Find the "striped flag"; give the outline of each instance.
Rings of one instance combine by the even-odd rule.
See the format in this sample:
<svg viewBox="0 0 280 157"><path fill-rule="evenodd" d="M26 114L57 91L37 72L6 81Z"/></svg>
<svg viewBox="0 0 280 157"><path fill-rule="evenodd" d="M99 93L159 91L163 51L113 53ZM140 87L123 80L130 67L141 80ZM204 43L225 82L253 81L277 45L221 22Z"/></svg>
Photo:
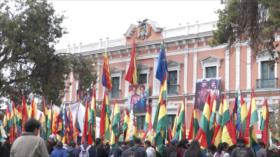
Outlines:
<svg viewBox="0 0 280 157"><path fill-rule="evenodd" d="M129 84L136 85L137 85L138 81L137 74L136 57L136 46L135 41L133 41L132 46L131 53L131 57L129 67L125 77L126 82L127 81L131 83Z"/></svg>
<svg viewBox="0 0 280 157"><path fill-rule="evenodd" d="M92 142L92 138L91 141L90 140L91 137L89 135L89 125L88 127L89 123L89 105L87 101L86 103L86 107L84 119L83 133L82 138L82 142L83 144L86 140L87 141L88 145L89 144L92 144ZM89 143L88 142L90 142L91 142L91 143Z"/></svg>
<svg viewBox="0 0 280 157"><path fill-rule="evenodd" d="M229 106L225 98L223 98L223 111L222 124L223 130L222 128L222 133L221 142L225 142L229 144L229 146L231 146L235 144L236 144L236 131L234 125L231 120L230 118L229 107Z"/></svg>
<svg viewBox="0 0 280 157"><path fill-rule="evenodd" d="M268 144L269 134L269 125L268 127L269 121L269 113L267 99L265 99L263 103L261 117L260 129L262 134L262 142L266 145Z"/></svg>
<svg viewBox="0 0 280 157"><path fill-rule="evenodd" d="M145 118L144 130L145 132L143 136L143 139L146 139L147 135L150 135L152 131L153 126L152 125L152 119L151 115L152 109L151 105L148 105L146 113Z"/></svg>
<svg viewBox="0 0 280 157"><path fill-rule="evenodd" d="M172 137L174 137L176 133L177 129L177 123L181 108L180 104L177 109L177 111L174 121L173 125L174 123L172 130Z"/></svg>
<svg viewBox="0 0 280 157"><path fill-rule="evenodd" d="M217 114L216 115L216 124L217 124L214 130L213 137L211 143L212 144L216 146L217 148L218 146L219 145L221 141L222 131L222 125L223 109L223 102L222 100L219 106L219 110Z"/></svg>
<svg viewBox="0 0 280 157"><path fill-rule="evenodd" d="M189 130L188 139L191 140L195 139L196 136L199 129L199 124L197 116L197 112L196 109L193 109L191 120Z"/></svg>
<svg viewBox="0 0 280 157"><path fill-rule="evenodd" d="M232 123L236 125L234 125L235 128L237 137L240 137L241 129L241 122L240 113L241 109L240 102L239 94L237 95L236 95L234 103L233 114L232 112L231 119Z"/></svg>
<svg viewBox="0 0 280 157"><path fill-rule="evenodd" d="M158 64L156 73L156 77L160 82L161 85L160 88L159 103L157 108L157 112L155 116L156 125L155 123L154 126L156 127L156 131L155 142L158 150L162 155L163 153L164 141L166 138L167 131L168 125L168 120L166 107L167 99L167 74L168 72L167 67L167 63L165 49L163 45L162 44L160 51L158 59Z"/></svg>
<svg viewBox="0 0 280 157"><path fill-rule="evenodd" d="M109 90L113 89L112 88L112 85L110 73L109 64L109 60L107 52L105 52L103 59L103 66L102 81L102 85L108 89Z"/></svg>
<svg viewBox="0 0 280 157"><path fill-rule="evenodd" d="M211 138L209 132L209 125L211 113L211 105L210 107L211 99L210 94L207 95L209 96L207 96L203 111L200 121L200 126L199 130L195 139L200 142L202 148L208 148L209 144L210 146Z"/></svg>
<svg viewBox="0 0 280 157"><path fill-rule="evenodd" d="M26 101L24 96L22 96L22 129L24 132L24 126L28 118L28 113Z"/></svg>
<svg viewBox="0 0 280 157"><path fill-rule="evenodd" d="M240 117L239 115L240 119L240 124L241 122L240 127L240 132L239 136L240 138L244 138L245 131L246 127L246 121L248 114L247 106L245 102L243 97L241 95L240 102L240 113L239 111Z"/></svg>
<svg viewBox="0 0 280 157"><path fill-rule="evenodd" d="M128 140L129 134L129 129L128 131L130 118L129 116L129 112L128 109L125 109L123 113L123 117L124 115L123 120L124 118L123 122L122 129L124 133L123 132L124 136L124 141L130 141Z"/></svg>
<svg viewBox="0 0 280 157"><path fill-rule="evenodd" d="M93 88L91 101L90 112L89 121L90 127L89 125L92 137L90 138L95 139L96 137L95 138L96 134L96 92L95 88Z"/></svg>
<svg viewBox="0 0 280 157"><path fill-rule="evenodd" d="M74 131L73 118L72 111L69 109L68 113L69 125L68 124L69 129L68 134L69 138L69 142L74 141L76 141L74 140L78 138L76 137L74 132L76 131Z"/></svg>
<svg viewBox="0 0 280 157"><path fill-rule="evenodd" d="M120 109L118 104L116 102L114 105L113 115L112 126L111 124L112 133L110 142L111 146L115 146L117 140L117 136L118 137L120 133L119 130L120 114Z"/></svg>
<svg viewBox="0 0 280 157"><path fill-rule="evenodd" d="M31 105L31 118L37 119L37 106L33 97Z"/></svg>
<svg viewBox="0 0 280 157"><path fill-rule="evenodd" d="M215 119L216 115L216 111L217 105L216 96L215 93L212 97L211 101L211 105L209 106L213 107L211 109L211 113L209 125L210 137L212 139L214 131L216 124L216 117Z"/></svg>
<svg viewBox="0 0 280 157"><path fill-rule="evenodd" d="M182 102L181 104L180 111L178 116L177 123L173 125L176 125L176 132L173 139L180 140L187 138L184 136L186 136L185 125L185 104Z"/></svg>
<svg viewBox="0 0 280 157"><path fill-rule="evenodd" d="M255 147L257 143L256 144L257 140L256 137L256 133L255 129L258 122L258 116L256 106L255 98L253 93L252 91L251 96L250 105L247 118L246 119L246 128L244 134L244 139L246 144L250 146Z"/></svg>
<svg viewBox="0 0 280 157"><path fill-rule="evenodd" d="M100 135L104 141L105 142L109 142L110 140L110 117L111 113L109 103L108 94L105 90L104 96L104 100L103 98L101 113L100 124Z"/></svg>

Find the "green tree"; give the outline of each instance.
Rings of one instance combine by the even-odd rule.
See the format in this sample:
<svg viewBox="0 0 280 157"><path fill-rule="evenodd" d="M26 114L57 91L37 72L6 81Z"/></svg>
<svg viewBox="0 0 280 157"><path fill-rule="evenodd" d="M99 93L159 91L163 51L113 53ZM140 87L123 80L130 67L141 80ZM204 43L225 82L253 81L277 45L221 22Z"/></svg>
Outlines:
<svg viewBox="0 0 280 157"><path fill-rule="evenodd" d="M47 102L51 102L59 105L65 86L65 81L71 71L74 71L75 75L80 77L81 81L80 86L84 89L90 88L91 83L95 82L95 76L92 59L82 57L77 55L69 54L56 54L54 46L58 43L62 35L66 33L65 29L61 25L65 16L56 13L52 5L45 0L5 0L0 2L0 96L7 96L11 97L15 100L19 99L22 94L26 96L31 93L35 95L46 97Z"/></svg>
<svg viewBox="0 0 280 157"><path fill-rule="evenodd" d="M217 25L217 30L214 31L214 37L211 44L215 45L227 43L229 47L236 43L243 41L248 41L255 54L261 53L266 51L270 52L273 58L277 59L275 54L278 53L275 48L279 45L275 43L275 32L279 31L280 25L280 0L228 0L226 4L224 9L217 11L219 18Z"/></svg>

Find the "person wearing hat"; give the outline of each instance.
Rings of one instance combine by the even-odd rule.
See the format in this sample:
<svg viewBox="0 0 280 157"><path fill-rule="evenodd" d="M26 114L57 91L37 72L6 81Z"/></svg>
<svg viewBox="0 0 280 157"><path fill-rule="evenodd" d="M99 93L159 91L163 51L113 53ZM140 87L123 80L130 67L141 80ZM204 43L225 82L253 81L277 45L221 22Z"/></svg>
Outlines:
<svg viewBox="0 0 280 157"><path fill-rule="evenodd" d="M10 157L47 157L49 156L45 142L42 138L38 136L40 131L40 127L41 125L39 121L32 118L30 119L28 119L24 126L25 130L20 137L17 138L14 142L11 149Z"/></svg>

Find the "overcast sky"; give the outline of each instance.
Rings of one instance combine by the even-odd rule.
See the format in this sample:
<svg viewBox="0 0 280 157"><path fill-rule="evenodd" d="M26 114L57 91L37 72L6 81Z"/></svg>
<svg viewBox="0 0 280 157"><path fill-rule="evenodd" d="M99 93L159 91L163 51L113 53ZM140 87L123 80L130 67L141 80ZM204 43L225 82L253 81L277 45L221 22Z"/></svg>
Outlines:
<svg viewBox="0 0 280 157"><path fill-rule="evenodd" d="M81 42L84 44L98 42L101 37L104 41L107 36L111 39L121 38L128 28L130 24L137 24L137 20L142 20L146 18L157 22L160 27L171 28L188 23L192 24L197 20L200 22L204 22L217 20L217 16L214 12L218 9L223 7L220 2L220 0L195 0L173 1L134 1L116 1L76 0L48 0L51 2L58 13L63 14L67 17L63 23L63 26L68 30L68 34L64 35L56 47L58 49L66 48L68 44L72 45L75 43L77 44Z"/></svg>

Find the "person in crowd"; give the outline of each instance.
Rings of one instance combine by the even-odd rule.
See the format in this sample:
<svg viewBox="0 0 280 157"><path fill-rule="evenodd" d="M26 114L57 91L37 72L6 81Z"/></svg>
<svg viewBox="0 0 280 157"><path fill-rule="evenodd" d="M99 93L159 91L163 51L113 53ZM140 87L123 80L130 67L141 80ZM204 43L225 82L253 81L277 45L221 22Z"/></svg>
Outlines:
<svg viewBox="0 0 280 157"><path fill-rule="evenodd" d="M3 140L5 140L1 147L0 146L1 152L0 151L1 157L9 157L10 156L11 144L9 142L9 138L7 137Z"/></svg>
<svg viewBox="0 0 280 157"><path fill-rule="evenodd" d="M146 150L147 157L156 157L156 152L154 148L152 146L150 141L148 140L147 139L144 143L144 147Z"/></svg>
<svg viewBox="0 0 280 157"><path fill-rule="evenodd" d="M229 153L227 153L228 145L227 143L220 143L218 146L217 152L214 154L214 157L230 157Z"/></svg>
<svg viewBox="0 0 280 157"><path fill-rule="evenodd" d="M117 142L116 144L111 146L113 148L111 148L109 153L109 157L121 157L122 153L122 148L121 150L120 143L122 142Z"/></svg>
<svg viewBox="0 0 280 157"><path fill-rule="evenodd" d="M177 141L176 140L172 140L169 144L168 143L165 151L167 153L164 153L164 156L169 157L177 157L177 152L176 147Z"/></svg>
<svg viewBox="0 0 280 157"><path fill-rule="evenodd" d="M193 141L192 141L189 147L186 151L184 155L184 157L205 157L205 156L202 151L201 151L199 142L195 140Z"/></svg>
<svg viewBox="0 0 280 157"><path fill-rule="evenodd" d="M92 146L88 144L86 139L85 141L84 139L82 146L81 144L77 151L79 152L79 157L91 157L92 156L90 152L91 147Z"/></svg>
<svg viewBox="0 0 280 157"><path fill-rule="evenodd" d="M106 156L108 156L110 151L110 146L109 142L106 142L105 146L104 147L106 152Z"/></svg>
<svg viewBox="0 0 280 157"><path fill-rule="evenodd" d="M129 148L129 147L124 140L121 144L120 149L121 147L122 152L123 152Z"/></svg>
<svg viewBox="0 0 280 157"><path fill-rule="evenodd" d="M214 155L217 150L216 146L212 144L213 145L210 145L206 151L206 157L213 157Z"/></svg>
<svg viewBox="0 0 280 157"><path fill-rule="evenodd" d="M96 138L95 143L90 149L89 151L90 153L90 157L107 157L106 151L104 145L103 147L102 140L100 138Z"/></svg>
<svg viewBox="0 0 280 157"><path fill-rule="evenodd" d="M76 145L74 141L71 141L69 144L69 145L66 151L67 151L68 157L75 157L75 153L74 153Z"/></svg>
<svg viewBox="0 0 280 157"><path fill-rule="evenodd" d="M279 157L280 155L279 156L280 152L278 148L275 144L271 144L267 153L267 156L270 157Z"/></svg>
<svg viewBox="0 0 280 157"><path fill-rule="evenodd" d="M186 139L179 141L179 143L177 145L177 150L176 148L177 154L177 156L180 157L184 157L184 154L188 147L188 143L189 143L187 139Z"/></svg>
<svg viewBox="0 0 280 157"><path fill-rule="evenodd" d="M50 157L68 157L67 152L63 147L63 143L60 141L58 141L55 148L54 149L51 153Z"/></svg>
<svg viewBox="0 0 280 157"><path fill-rule="evenodd" d="M132 157L130 156L137 157L147 157L147 155L145 150L143 146L141 146L141 140L138 138L137 137L134 141L134 143L135 143L133 147L131 147L122 153L122 157Z"/></svg>
<svg viewBox="0 0 280 157"><path fill-rule="evenodd" d="M267 151L264 143L262 142L260 142L258 143L261 148L256 152L256 157L267 157Z"/></svg>
<svg viewBox="0 0 280 157"><path fill-rule="evenodd" d="M57 140L55 136L56 135L50 135L48 139L47 138L46 143L47 149L49 154L51 154L51 153L56 145Z"/></svg>
<svg viewBox="0 0 280 157"><path fill-rule="evenodd" d="M23 132L21 136L15 140L12 146L10 156L13 157L22 157L24 154L25 156L26 157L47 157L49 156L46 145L44 141L41 137L38 136L40 130L40 126L41 126L39 121L32 118L30 119L28 119L24 126L26 132Z"/></svg>
<svg viewBox="0 0 280 157"><path fill-rule="evenodd" d="M230 145L227 151L230 155L232 152L236 147L236 145L232 145L231 147Z"/></svg>
<svg viewBox="0 0 280 157"><path fill-rule="evenodd" d="M255 157L255 155L253 151L252 152L252 148L247 148L246 149L245 144L243 139L239 139L238 138L237 143L235 150L234 148L231 154L231 157Z"/></svg>

